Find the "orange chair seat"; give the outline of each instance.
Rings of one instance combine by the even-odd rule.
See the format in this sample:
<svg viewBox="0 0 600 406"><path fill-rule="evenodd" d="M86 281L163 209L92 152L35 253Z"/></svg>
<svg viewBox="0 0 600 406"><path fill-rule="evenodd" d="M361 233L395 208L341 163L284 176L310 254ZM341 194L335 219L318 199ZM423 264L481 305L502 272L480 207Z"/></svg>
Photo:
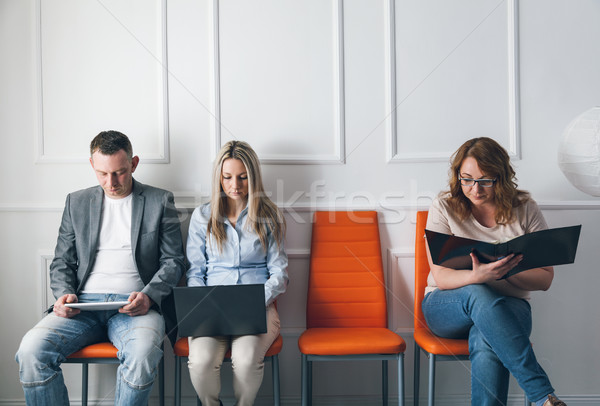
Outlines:
<svg viewBox="0 0 600 406"><path fill-rule="evenodd" d="M117 354L118 350L109 342L102 342L86 346L78 351L73 353L66 358L76 359L77 358L117 358Z"/></svg>
<svg viewBox="0 0 600 406"><path fill-rule="evenodd" d="M455 339L443 338L435 335L428 329L419 328L415 330L414 335L415 342L423 349L429 353L440 355L458 356L463 355L469 355L468 340L464 339Z"/></svg>
<svg viewBox="0 0 600 406"><path fill-rule="evenodd" d="M397 334L386 328L357 328L308 328L299 338L298 343L301 353L305 354L320 355L378 354L397 354L405 351L406 347L405 341Z"/></svg>
<svg viewBox="0 0 600 406"><path fill-rule="evenodd" d="M188 337L183 337L178 339L174 346L174 352L176 356L183 357L188 357L189 353L189 344ZM270 347L264 357L269 357L280 353L283 345L283 338L279 335ZM224 358L231 358L231 352L232 351L228 350Z"/></svg>

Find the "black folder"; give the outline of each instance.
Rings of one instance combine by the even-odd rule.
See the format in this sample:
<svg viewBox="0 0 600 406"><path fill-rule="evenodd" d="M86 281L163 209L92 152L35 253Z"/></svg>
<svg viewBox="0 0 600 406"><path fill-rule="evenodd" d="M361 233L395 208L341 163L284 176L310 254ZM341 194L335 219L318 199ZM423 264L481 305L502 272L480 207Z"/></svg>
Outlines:
<svg viewBox="0 0 600 406"><path fill-rule="evenodd" d="M174 296L179 335L183 337L188 336L219 336L261 334L267 332L264 284L242 284L238 285L199 286L191 287L174 287Z"/></svg>
<svg viewBox="0 0 600 406"><path fill-rule="evenodd" d="M434 264L454 269L472 269L472 261L470 257L471 252L476 254L480 262L487 263L495 261L512 254L523 254L523 258L519 264L505 275L503 279L528 269L572 263L574 262L580 233L581 225L541 230L523 235L502 243L491 243L425 230L430 253Z"/></svg>

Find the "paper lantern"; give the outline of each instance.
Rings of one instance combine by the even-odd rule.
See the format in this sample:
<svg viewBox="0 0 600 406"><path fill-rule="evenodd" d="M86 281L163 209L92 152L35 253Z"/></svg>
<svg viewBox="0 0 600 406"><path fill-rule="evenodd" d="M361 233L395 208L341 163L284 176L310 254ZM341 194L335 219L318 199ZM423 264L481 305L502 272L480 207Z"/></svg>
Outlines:
<svg viewBox="0 0 600 406"><path fill-rule="evenodd" d="M574 187L582 191L593 196L600 196L600 107L594 107L575 118L564 130L558 153L558 164L563 173Z"/></svg>

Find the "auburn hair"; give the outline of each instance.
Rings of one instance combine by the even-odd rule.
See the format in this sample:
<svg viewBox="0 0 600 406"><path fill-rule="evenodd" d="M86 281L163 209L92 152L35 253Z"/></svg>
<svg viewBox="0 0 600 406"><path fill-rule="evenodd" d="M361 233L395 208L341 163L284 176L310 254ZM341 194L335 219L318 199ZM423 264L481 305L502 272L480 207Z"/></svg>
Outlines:
<svg viewBox="0 0 600 406"><path fill-rule="evenodd" d="M516 181L516 174L510 162L510 157L504 148L493 139L485 137L469 139L452 155L449 173L449 191L443 193L449 193L447 200L451 208L464 220L471 214L472 208L470 200L464 195L459 178L462 163L468 157L474 157L481 171L488 177L496 180L493 185L496 210L495 220L497 224L507 224L515 221L514 210L529 200L530 196L528 192L518 189Z"/></svg>

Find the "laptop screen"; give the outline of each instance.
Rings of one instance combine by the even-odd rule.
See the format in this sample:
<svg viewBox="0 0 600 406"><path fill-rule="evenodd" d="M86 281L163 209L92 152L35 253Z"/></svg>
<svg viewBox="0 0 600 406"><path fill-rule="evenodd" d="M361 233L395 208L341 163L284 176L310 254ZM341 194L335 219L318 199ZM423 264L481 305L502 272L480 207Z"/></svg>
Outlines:
<svg viewBox="0 0 600 406"><path fill-rule="evenodd" d="M264 284L246 284L244 285L231 285L180 287L174 287L174 296L179 333L181 337L190 336L195 337L199 336L252 335L266 333L266 314Z"/></svg>

